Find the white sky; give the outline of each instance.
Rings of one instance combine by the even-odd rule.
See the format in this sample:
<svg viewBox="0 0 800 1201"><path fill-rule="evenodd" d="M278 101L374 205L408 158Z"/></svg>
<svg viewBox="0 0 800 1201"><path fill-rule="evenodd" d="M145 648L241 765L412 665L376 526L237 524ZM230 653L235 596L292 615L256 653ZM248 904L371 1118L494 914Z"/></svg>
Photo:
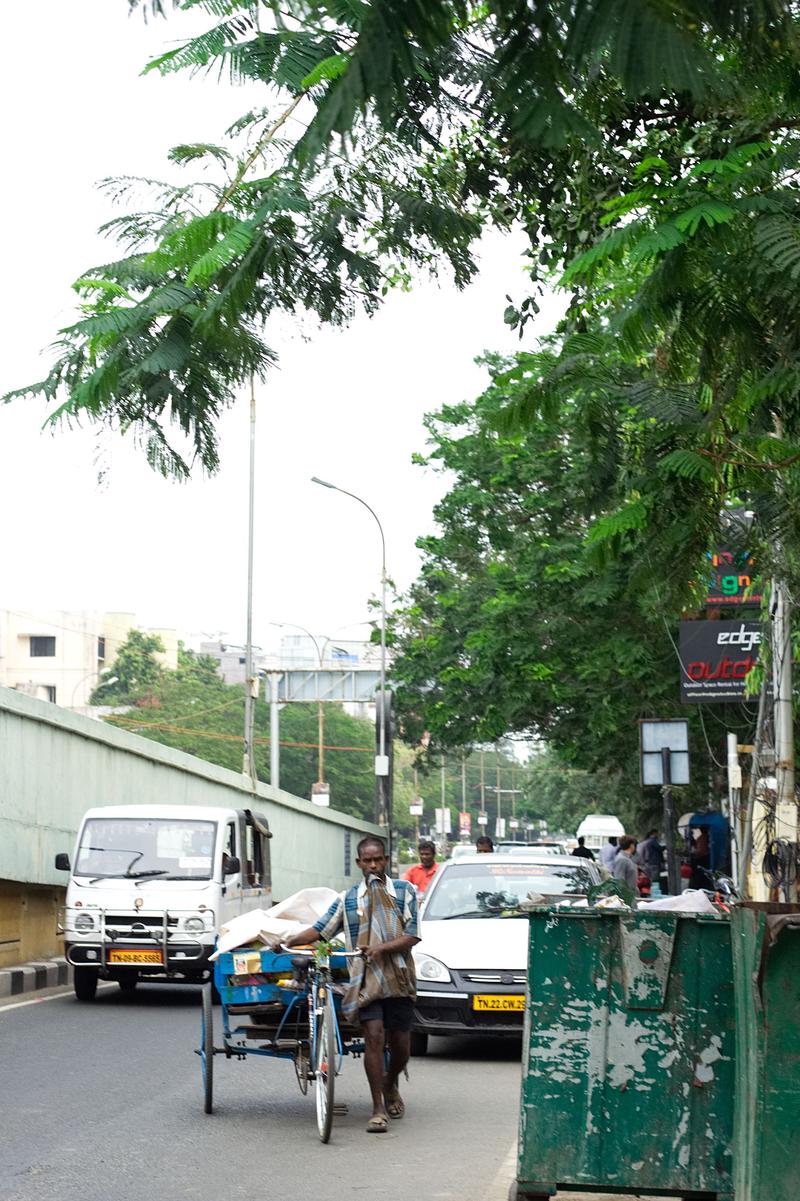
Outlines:
<svg viewBox="0 0 800 1201"><path fill-rule="evenodd" d="M412 465L411 454L424 449L423 414L477 394L486 378L472 360L485 349L510 352L520 344L501 321L506 294L525 295L520 241L495 237L483 244L481 277L461 295L445 281L391 296L378 317L358 319L348 330L315 332L309 342L287 324L274 340L281 363L259 395L254 641L268 647L281 637L269 622L297 622L325 635L364 620L380 577L379 534L369 514L352 500L309 483L318 474L363 497L377 510L386 531L388 571L401 589L411 584L420 563L414 539L432 529L431 508L446 486L442 478ZM87 267L112 257L112 246L94 232L113 212L93 185L102 176L127 173L164 176L166 150L178 142L219 140L225 127L251 104L214 78L139 76L147 58L206 23L195 12L145 24L140 13L128 18L126 0L41 0L4 6L3 135L5 182L1 197L4 281L0 297L0 393L45 376L49 358L45 351L59 327L73 320L71 282ZM246 609L248 405L244 396L220 426L222 466L218 476L176 485L156 476L130 441L94 430L41 432L46 410L40 401L0 407L0 505L3 514L0 565L0 608L134 610L141 624L175 628L193 644L205 635L243 641ZM98 463L111 469L104 485L97 484Z"/></svg>

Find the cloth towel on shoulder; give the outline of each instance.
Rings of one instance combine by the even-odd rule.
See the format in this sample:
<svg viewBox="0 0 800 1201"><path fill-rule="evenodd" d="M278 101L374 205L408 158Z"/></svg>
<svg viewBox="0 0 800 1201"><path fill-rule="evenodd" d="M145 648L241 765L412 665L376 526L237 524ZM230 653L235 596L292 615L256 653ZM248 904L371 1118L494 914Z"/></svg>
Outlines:
<svg viewBox="0 0 800 1201"><path fill-rule="evenodd" d="M353 1022L357 1020L358 1010L376 1000L394 997L416 997L416 980L411 950L379 956L377 960L350 959L350 980L341 1006L346 1018ZM400 937L404 934L402 913L395 898L388 893L383 879L374 875L368 878L356 944L358 948L373 947Z"/></svg>

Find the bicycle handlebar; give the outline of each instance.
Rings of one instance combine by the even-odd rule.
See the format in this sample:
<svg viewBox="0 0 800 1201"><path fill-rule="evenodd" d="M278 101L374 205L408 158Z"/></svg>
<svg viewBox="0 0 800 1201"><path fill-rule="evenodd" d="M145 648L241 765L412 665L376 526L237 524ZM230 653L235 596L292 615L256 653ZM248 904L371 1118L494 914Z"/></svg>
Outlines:
<svg viewBox="0 0 800 1201"><path fill-rule="evenodd" d="M317 952L305 949L289 947L285 944L280 943L281 950L289 954L313 958ZM358 949L354 951L350 951L334 949L330 953L341 957L350 958L358 957L362 955L362 950Z"/></svg>

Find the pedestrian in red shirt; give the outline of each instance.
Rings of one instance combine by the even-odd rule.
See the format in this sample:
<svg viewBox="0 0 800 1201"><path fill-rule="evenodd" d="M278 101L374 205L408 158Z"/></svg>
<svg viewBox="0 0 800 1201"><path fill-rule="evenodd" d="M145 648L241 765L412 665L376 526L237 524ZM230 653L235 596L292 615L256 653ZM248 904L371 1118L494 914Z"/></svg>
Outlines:
<svg viewBox="0 0 800 1201"><path fill-rule="evenodd" d="M435 846L431 841L423 840L418 845L419 863L409 868L405 873L403 878L415 885L419 895L424 894L434 875L438 866L435 861Z"/></svg>

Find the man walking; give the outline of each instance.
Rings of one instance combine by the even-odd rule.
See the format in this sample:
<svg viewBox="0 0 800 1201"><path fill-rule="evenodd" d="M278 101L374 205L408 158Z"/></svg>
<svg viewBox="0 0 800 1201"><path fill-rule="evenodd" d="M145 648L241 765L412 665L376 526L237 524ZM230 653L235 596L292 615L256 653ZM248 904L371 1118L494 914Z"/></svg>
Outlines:
<svg viewBox="0 0 800 1201"><path fill-rule="evenodd" d="M585 846L585 836L580 836L577 841L578 843L577 847L572 851L573 856L587 858L594 861L595 857L593 851Z"/></svg>
<svg viewBox="0 0 800 1201"><path fill-rule="evenodd" d="M634 858L636 850L636 839L628 834L619 839L619 849L614 861L612 872L614 878L626 884L631 890L634 897L638 896L638 873Z"/></svg>
<svg viewBox="0 0 800 1201"><path fill-rule="evenodd" d="M419 863L409 868L404 874L403 879L412 883L416 887L418 895L422 896L426 890L437 870L437 865L435 859L435 847L432 841L422 840L418 844Z"/></svg>
<svg viewBox="0 0 800 1201"><path fill-rule="evenodd" d="M351 979L342 1007L346 1017L360 1022L365 1037L365 1068L372 1099L372 1115L366 1127L368 1133L386 1133L389 1118L402 1119L406 1108L398 1090L398 1079L408 1063L416 981L411 949L418 941L416 888L407 881L389 879L386 873L387 863L385 844L377 836L368 836L359 842L356 861L363 874L363 882L342 893L318 922L286 940L287 947L328 940L343 931L347 950L361 950L361 957L350 960ZM389 1069L384 1073L384 1047L389 1048Z"/></svg>

